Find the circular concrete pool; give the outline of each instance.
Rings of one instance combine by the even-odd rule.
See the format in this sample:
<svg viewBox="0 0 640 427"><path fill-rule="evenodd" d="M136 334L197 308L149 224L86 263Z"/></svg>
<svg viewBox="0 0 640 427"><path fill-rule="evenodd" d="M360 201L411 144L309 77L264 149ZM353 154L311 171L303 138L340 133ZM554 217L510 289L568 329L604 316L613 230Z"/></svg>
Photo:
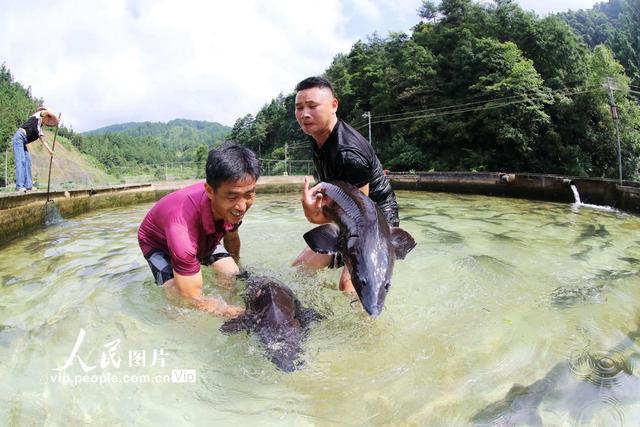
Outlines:
<svg viewBox="0 0 640 427"><path fill-rule="evenodd" d="M288 266L304 244L301 235L312 227L303 218L298 195L260 195L241 228L243 266L275 277L292 288L304 304L318 309L326 317L312 326L305 344L304 367L292 373L279 372L264 356L256 339L244 334L227 336L217 330L224 320L170 303L154 284L136 243L137 226L151 204L88 213L28 235L3 248L0 264L0 418L7 425L51 424L146 425L256 424L261 425L410 425L531 424L540 421L547 425L640 425L640 217L575 207L568 204L425 192L398 192L402 225L419 243L404 261L396 263L392 286L383 314L373 321L336 288L338 271L327 271L307 276ZM233 289L216 286L216 279L207 273L207 291L241 304L242 282Z"/></svg>

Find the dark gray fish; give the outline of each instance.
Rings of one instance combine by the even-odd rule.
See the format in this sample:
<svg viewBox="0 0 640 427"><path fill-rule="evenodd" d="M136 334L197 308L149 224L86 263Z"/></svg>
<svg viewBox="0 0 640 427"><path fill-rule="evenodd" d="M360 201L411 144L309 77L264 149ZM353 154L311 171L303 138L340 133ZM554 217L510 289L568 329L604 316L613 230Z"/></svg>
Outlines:
<svg viewBox="0 0 640 427"><path fill-rule="evenodd" d="M552 292L550 297L552 305L558 308L567 308L582 304L595 303L599 303L603 301L604 284L583 286L573 288L563 287L558 287Z"/></svg>
<svg viewBox="0 0 640 427"><path fill-rule="evenodd" d="M23 336L28 332L23 329L18 327L4 325L0 324L0 346L6 347L10 347L13 342Z"/></svg>
<svg viewBox="0 0 640 427"><path fill-rule="evenodd" d="M303 344L310 322L321 317L315 310L303 307L290 288L275 279L261 276L251 276L247 278L248 287L244 296L246 308L245 313L224 323L219 330L225 333L237 333L243 331L254 334L262 345L267 356L280 369L289 373L301 365L297 360L303 351Z"/></svg>
<svg viewBox="0 0 640 427"><path fill-rule="evenodd" d="M580 242L585 240L589 240L595 237L602 238L610 236L610 234L607 229L605 225L599 225L597 229L594 224L588 224L590 225L584 226L582 231L576 242Z"/></svg>
<svg viewBox="0 0 640 427"><path fill-rule="evenodd" d="M487 406L470 418L474 426L494 426L521 425L540 426L544 424L540 412L540 406L544 399L550 397L556 401L573 416L583 421L589 417L589 408L596 408L604 402L628 402L637 403L640 399L640 379L634 372L634 360L640 360L640 354L633 352L637 345L635 341L640 338L640 328L629 334L609 351L602 352L586 353L576 360L559 362L542 378L527 386L516 384L509 390L504 398ZM588 371L578 374L575 370L576 364L588 367Z"/></svg>
<svg viewBox="0 0 640 427"><path fill-rule="evenodd" d="M568 363L560 363L555 366L541 379L527 386L523 386L515 383L503 399L491 404L473 416L471 420L474 426L508 426L517 425L542 426L543 422L538 410L543 399L562 382L571 375Z"/></svg>
<svg viewBox="0 0 640 427"><path fill-rule="evenodd" d="M353 285L366 312L374 317L381 313L386 295L390 288L394 263L396 259L404 259L407 253L415 247L416 243L410 234L400 228L389 226L380 210L374 202L354 186L344 182L336 181L329 183L321 183L318 191L323 194L323 212L331 219L332 223L321 225L304 234L305 241L312 250L319 253L340 253L351 275Z"/></svg>

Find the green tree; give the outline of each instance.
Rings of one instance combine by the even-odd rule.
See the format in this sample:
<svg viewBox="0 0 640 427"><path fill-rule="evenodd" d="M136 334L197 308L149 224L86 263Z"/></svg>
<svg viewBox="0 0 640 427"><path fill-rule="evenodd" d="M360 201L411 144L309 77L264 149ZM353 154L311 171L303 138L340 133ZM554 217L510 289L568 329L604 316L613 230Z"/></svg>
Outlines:
<svg viewBox="0 0 640 427"><path fill-rule="evenodd" d="M371 112L374 148L385 166L398 170L507 170L611 177L615 167L615 151L611 149L613 127L602 82L603 74L634 79L630 57L637 52L632 35L638 29L628 24L636 16L624 0L610 0L607 7L596 6L597 14L586 10L569 22L561 16L537 17L534 13L523 11L515 0L496 0L490 5L476 3L471 0L444 0L438 3L425 0L418 12L418 21L410 34L392 33L385 38L375 34L354 44L348 53L336 55L324 74L333 82L339 102L338 115L366 135L367 121L361 115ZM237 122L232 133L249 146L262 146L263 157L282 158L285 145L304 140L294 119L293 108L294 94L279 96L266 105L253 117L249 115ZM636 179L638 174L638 107L625 93L623 84L615 91L621 114L621 125L626 177ZM606 56L606 51L586 43L572 27L578 23L589 33L588 42L603 41L613 50L613 56ZM609 16L616 16L617 21L611 24Z"/></svg>

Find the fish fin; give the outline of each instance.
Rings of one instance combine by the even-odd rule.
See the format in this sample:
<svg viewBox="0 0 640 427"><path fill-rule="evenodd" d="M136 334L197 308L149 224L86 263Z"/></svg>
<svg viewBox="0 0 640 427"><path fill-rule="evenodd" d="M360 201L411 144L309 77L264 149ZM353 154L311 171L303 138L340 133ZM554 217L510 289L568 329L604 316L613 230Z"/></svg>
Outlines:
<svg viewBox="0 0 640 427"><path fill-rule="evenodd" d="M338 251L338 227L334 224L324 224L309 231L303 235L304 239L309 247L315 252L320 253L334 253Z"/></svg>
<svg viewBox="0 0 640 427"><path fill-rule="evenodd" d="M506 394L505 398L513 398L519 396L523 394L527 391L527 387L524 386L520 384L515 383Z"/></svg>
<svg viewBox="0 0 640 427"><path fill-rule="evenodd" d="M360 205L362 201L367 199L366 196L359 198L362 194L358 188L346 182L338 181L327 183L322 183L321 191L335 202L344 212L349 218L358 219L362 216L362 209Z"/></svg>
<svg viewBox="0 0 640 427"><path fill-rule="evenodd" d="M227 334L234 334L249 329L250 318L247 314L243 314L239 316L228 320L220 327L220 331Z"/></svg>
<svg viewBox="0 0 640 427"><path fill-rule="evenodd" d="M412 236L409 233L398 227L391 227L391 242L394 248L396 260L397 259L403 260L409 252L416 246L416 243Z"/></svg>

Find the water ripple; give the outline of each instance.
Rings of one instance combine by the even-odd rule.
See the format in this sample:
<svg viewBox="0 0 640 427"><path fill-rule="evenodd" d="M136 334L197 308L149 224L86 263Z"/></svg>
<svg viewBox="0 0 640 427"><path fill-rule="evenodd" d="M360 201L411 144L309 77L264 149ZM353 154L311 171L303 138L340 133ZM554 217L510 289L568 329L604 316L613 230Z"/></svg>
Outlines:
<svg viewBox="0 0 640 427"><path fill-rule="evenodd" d="M574 419L574 426L580 426L589 425L613 427L625 425L625 420L624 411L620 402L614 396L606 395L601 395L599 400L590 401L578 409Z"/></svg>
<svg viewBox="0 0 640 427"><path fill-rule="evenodd" d="M608 387L612 387L619 385L621 377L628 374L630 371L626 360L621 353L611 353L602 351L594 352L585 352L581 354L576 354L571 357L569 361L569 365L572 373L581 380L586 381L597 386Z"/></svg>

